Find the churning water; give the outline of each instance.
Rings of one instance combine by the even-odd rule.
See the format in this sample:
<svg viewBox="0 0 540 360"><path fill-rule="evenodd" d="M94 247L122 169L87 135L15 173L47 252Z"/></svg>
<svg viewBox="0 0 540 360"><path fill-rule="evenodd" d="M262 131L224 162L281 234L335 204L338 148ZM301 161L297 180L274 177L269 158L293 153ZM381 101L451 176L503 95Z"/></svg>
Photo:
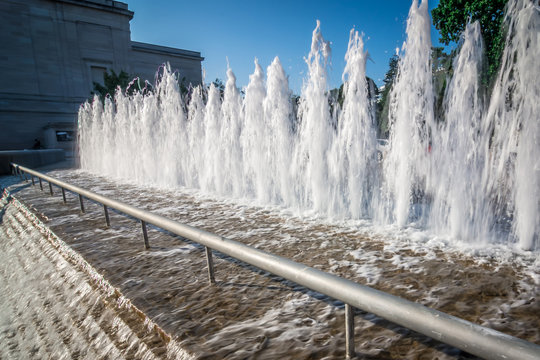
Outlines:
<svg viewBox="0 0 540 360"><path fill-rule="evenodd" d="M454 243L480 247L505 244L511 248L538 251L540 241L540 61L540 9L533 1L511 0L505 21L508 31L501 69L492 90L487 91L481 82L483 47L478 24L469 24L465 30L444 99L444 119L435 120L431 56L430 22L427 1L412 3L407 24L407 39L401 50L398 75L390 96L390 144L382 150L377 145L374 95L365 78L367 54L360 34L351 30L344 74L344 101L341 105L329 95L327 69L331 51L318 22L312 36L311 48L306 60L309 72L298 101L292 99L286 75L278 58L264 71L257 61L244 95L238 90L233 72L229 68L223 94L213 85L192 89L187 97L180 94L178 75L165 66L153 92L127 95L121 92L101 103L97 98L81 107L79 117L81 167L91 172L166 187L182 187L263 206L272 205L335 220L367 220L373 224L401 228L413 227L427 230L435 236L450 237ZM377 157L379 151L384 154L382 161Z"/></svg>
<svg viewBox="0 0 540 360"><path fill-rule="evenodd" d="M35 229L20 209L8 204L0 229L1 243L0 281L6 284L0 303L0 344L36 344L29 325L34 314L45 314L37 317L42 325L56 324L57 317L65 327L40 328L37 347L44 355L56 338L67 339L67 348L57 341L53 354L80 349L82 358L88 348L89 358L96 347L102 353L115 348L144 349L144 344L160 357L209 359L343 359L345 355L344 309L342 303L214 252L216 285L209 285L203 246L148 226L150 248L145 250L139 221L110 210L110 227L106 226L102 206L85 200L86 212L81 214L77 196L68 192L66 205L59 190L53 196L27 184L11 185L10 190L22 204L32 204L31 211L67 244L56 249L43 243L60 241L42 227ZM234 200L221 200L187 189L163 189L114 181L82 171L67 170L48 173L53 177L167 217L340 276L535 343L540 342L539 257L533 252L511 253L504 246L476 249L472 252L452 251L439 239L412 232L410 228L376 234L345 224L324 223L321 219L293 216L285 210L264 209ZM463 352L359 310L355 317L355 344L360 357L368 359L394 358L405 359L434 358L443 359L470 358ZM96 314L94 302L81 298L77 291L82 284L64 276L69 267L48 266L42 252L62 265L66 254L78 264L88 262L95 270L90 273L100 287L108 282L128 298L118 302L106 296L109 304L131 303L146 314L142 318L156 323L173 338L166 348L142 331L143 344L131 336L127 340L110 322L125 311L117 305ZM96 342L88 341L97 330L92 318L116 344L111 346L99 336ZM28 306L12 305L19 298L31 301ZM72 318L78 324L85 315L87 320L73 331ZM127 318L130 329L138 329L137 322ZM53 303L54 317L50 319L48 303ZM33 287L20 284L39 284L37 297ZM92 298L99 295L93 289L86 294ZM71 334L81 334L81 341ZM387 241L387 235L398 241Z"/></svg>
<svg viewBox="0 0 540 360"><path fill-rule="evenodd" d="M177 344L106 280L90 265L53 233L33 214L22 204L6 192L0 196L0 283L2 290L0 294L0 359L76 359L80 358L95 359L192 359Z"/></svg>

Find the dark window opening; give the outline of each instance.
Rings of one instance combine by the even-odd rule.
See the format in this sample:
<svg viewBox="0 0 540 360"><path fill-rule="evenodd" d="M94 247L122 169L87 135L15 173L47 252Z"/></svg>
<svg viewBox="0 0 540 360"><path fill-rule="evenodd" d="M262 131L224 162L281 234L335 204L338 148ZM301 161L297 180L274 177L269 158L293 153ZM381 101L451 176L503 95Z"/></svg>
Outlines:
<svg viewBox="0 0 540 360"><path fill-rule="evenodd" d="M56 138L58 142L64 142L73 141L74 139L74 131L56 131Z"/></svg>

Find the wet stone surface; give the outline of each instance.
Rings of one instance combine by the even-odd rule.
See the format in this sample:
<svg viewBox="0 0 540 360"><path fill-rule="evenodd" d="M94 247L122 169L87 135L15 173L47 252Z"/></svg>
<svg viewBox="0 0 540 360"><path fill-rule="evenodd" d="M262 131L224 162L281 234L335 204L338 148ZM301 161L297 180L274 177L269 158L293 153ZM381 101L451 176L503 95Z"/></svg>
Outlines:
<svg viewBox="0 0 540 360"><path fill-rule="evenodd" d="M209 285L204 247L150 226L148 232L151 248L145 251L140 222L109 209L111 227L107 229L102 206L85 201L86 213L81 214L77 196L69 193L67 204L63 204L59 188L52 197L29 183L11 185L10 191L58 235L154 321L175 338L182 347L199 359L343 359L345 354L344 306L339 302L215 252L214 257L216 285ZM435 246L419 246L385 235L369 236L358 227L293 216L280 209L265 209L213 199L185 191L169 191L112 182L77 171L54 171L49 175L98 193L293 260L393 294L532 342L540 343L540 304L538 300L538 259L533 255L505 255L505 262L491 255L477 257ZM355 344L359 358L432 359L475 358L466 353L356 309L355 324Z"/></svg>

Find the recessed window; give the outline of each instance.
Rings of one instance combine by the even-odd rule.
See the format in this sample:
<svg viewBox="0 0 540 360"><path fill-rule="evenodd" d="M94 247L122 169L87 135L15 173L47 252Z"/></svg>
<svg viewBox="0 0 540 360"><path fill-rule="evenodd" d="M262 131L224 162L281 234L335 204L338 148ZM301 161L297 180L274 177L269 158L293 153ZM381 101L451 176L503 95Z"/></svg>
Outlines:
<svg viewBox="0 0 540 360"><path fill-rule="evenodd" d="M91 69L92 85L94 82L104 86L104 74L107 70L106 67L95 66L91 66Z"/></svg>
<svg viewBox="0 0 540 360"><path fill-rule="evenodd" d="M58 142L64 142L73 141L74 139L74 131L56 131L56 138Z"/></svg>

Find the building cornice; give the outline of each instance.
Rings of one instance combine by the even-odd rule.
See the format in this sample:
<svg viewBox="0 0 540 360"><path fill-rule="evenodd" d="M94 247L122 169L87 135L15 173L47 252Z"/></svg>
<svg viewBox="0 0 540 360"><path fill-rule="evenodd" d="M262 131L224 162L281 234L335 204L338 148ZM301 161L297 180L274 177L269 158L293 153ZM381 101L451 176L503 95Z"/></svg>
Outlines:
<svg viewBox="0 0 540 360"><path fill-rule="evenodd" d="M179 57L183 58L188 59L203 61L204 59L199 52L169 47L139 42L131 41L132 50L137 51L157 54L161 54Z"/></svg>
<svg viewBox="0 0 540 360"><path fill-rule="evenodd" d="M119 1L109 0L53 0L56 2L64 3L96 9L115 13L126 16L131 20L134 16L134 12L129 10L127 4Z"/></svg>

